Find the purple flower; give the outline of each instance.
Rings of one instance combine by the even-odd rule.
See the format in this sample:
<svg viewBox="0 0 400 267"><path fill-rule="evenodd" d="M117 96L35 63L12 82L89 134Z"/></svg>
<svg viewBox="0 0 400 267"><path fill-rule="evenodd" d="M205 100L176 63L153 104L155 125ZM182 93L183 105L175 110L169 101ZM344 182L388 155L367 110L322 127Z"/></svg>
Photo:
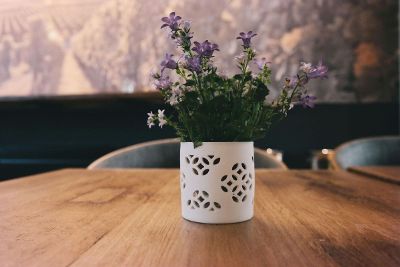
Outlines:
<svg viewBox="0 0 400 267"><path fill-rule="evenodd" d="M171 82L168 76L164 77L161 77L157 79L154 83L155 87L160 90L169 88L172 84L172 80Z"/></svg>
<svg viewBox="0 0 400 267"><path fill-rule="evenodd" d="M186 56L185 59L186 59L186 63L185 65L188 70L196 72L201 72L201 60L199 56L189 57Z"/></svg>
<svg viewBox="0 0 400 267"><path fill-rule="evenodd" d="M320 61L318 65L311 68L307 74L308 78L313 79L319 78L323 79L328 78L327 74L328 70L328 67L322 64L322 61Z"/></svg>
<svg viewBox="0 0 400 267"><path fill-rule="evenodd" d="M271 62L267 62L266 58L264 57L260 59L255 59L254 61L257 66L259 70L262 70L267 63L269 63Z"/></svg>
<svg viewBox="0 0 400 267"><path fill-rule="evenodd" d="M245 48L249 48L251 43L251 38L252 38L258 34L251 32L253 31L250 31L246 33L242 32L239 35L236 39L241 39L243 42L243 47Z"/></svg>
<svg viewBox="0 0 400 267"><path fill-rule="evenodd" d="M172 56L174 55L166 53L165 58L161 63L161 67L162 67L161 71L162 73L165 68L173 69L176 69L178 66L177 62L172 59Z"/></svg>
<svg viewBox="0 0 400 267"><path fill-rule="evenodd" d="M211 43L207 40L202 43L195 41L194 44L194 46L196 46L191 49L196 52L200 57L204 56L205 57L212 57L214 52L215 51L219 51L218 45L216 44Z"/></svg>
<svg viewBox="0 0 400 267"><path fill-rule="evenodd" d="M315 104L314 102L317 98L317 97L309 95L304 95L299 98L299 102L302 104L303 108L314 108Z"/></svg>
<svg viewBox="0 0 400 267"><path fill-rule="evenodd" d="M299 70L305 73L309 79L313 79L320 78L322 79L327 78L327 74L328 70L327 66L323 65L321 60L317 66L315 66L310 63L301 62Z"/></svg>
<svg viewBox="0 0 400 267"><path fill-rule="evenodd" d="M179 25L179 20L182 18L179 16L175 16L175 12L171 12L169 15L169 17L164 17L160 20L165 23L160 27L163 28L169 26L172 31L176 31L178 29Z"/></svg>

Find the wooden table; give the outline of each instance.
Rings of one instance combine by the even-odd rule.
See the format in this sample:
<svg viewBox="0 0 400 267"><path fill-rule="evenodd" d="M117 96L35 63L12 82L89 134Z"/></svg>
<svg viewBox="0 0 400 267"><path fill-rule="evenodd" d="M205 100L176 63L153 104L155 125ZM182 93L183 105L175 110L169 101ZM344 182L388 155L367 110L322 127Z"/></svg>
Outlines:
<svg viewBox="0 0 400 267"><path fill-rule="evenodd" d="M92 171L76 169L68 169L0 183L0 266L214 266L400 266L400 186L346 172L324 171L277 171L259 170L256 174L255 216L251 221L229 225L208 225L189 222L180 217L178 170L110 170Z"/></svg>
<svg viewBox="0 0 400 267"><path fill-rule="evenodd" d="M371 177L372 178L380 179L385 181L400 184L400 166L353 166L348 168L348 170L354 172Z"/></svg>

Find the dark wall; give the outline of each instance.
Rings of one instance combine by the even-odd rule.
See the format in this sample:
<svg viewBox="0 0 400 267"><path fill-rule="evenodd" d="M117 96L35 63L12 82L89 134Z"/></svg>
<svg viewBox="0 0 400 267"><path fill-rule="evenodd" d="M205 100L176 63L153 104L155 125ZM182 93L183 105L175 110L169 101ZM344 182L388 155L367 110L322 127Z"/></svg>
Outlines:
<svg viewBox="0 0 400 267"><path fill-rule="evenodd" d="M68 167L85 167L95 159L113 150L129 145L149 140L173 137L175 132L168 128L162 130L158 128L148 129L146 125L147 112L163 107L158 98L153 95L144 96L110 96L57 98L0 102L0 110L2 125L0 131L0 180L51 170ZM309 159L311 150L325 148L333 148L345 141L361 137L380 135L391 135L399 133L398 105L394 103L390 104L378 104L328 104L318 105L313 109L294 108L287 119L278 124L264 139L256 142L256 146L276 148L284 151L284 160L291 168L308 168L310 164Z"/></svg>

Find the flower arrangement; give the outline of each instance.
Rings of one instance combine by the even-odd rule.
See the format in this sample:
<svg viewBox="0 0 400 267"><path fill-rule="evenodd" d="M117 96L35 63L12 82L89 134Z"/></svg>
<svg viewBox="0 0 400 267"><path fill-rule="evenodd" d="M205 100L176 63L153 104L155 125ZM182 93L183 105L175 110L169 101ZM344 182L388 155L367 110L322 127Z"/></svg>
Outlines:
<svg viewBox="0 0 400 267"><path fill-rule="evenodd" d="M265 100L269 93L268 86L271 82L271 70L265 58L258 58L256 52L251 46L252 39L258 35L252 31L246 32L241 32L237 38L242 44L243 52L234 59L240 72L230 77L220 74L213 62L214 54L219 51L218 45L207 40L203 42L192 41L191 24L173 12L161 19L163 23L161 28L169 28L171 37L183 53L177 60L173 55L167 53L161 63L161 71L151 75L155 80L154 85L162 94L166 102L172 106L173 113L167 116L162 109L156 114L149 112L147 123L150 128L157 124L161 127L168 125L174 127L182 142L192 142L196 145L206 142L252 141L263 137L269 129L273 123L285 117L294 104L300 104L304 107L313 108L316 97L307 94L306 84L311 80L319 78L323 79L327 77L328 68L320 62L317 66L307 63L301 62L297 75L293 77L285 79L281 92L277 99L269 103ZM168 69L176 72L177 81L172 81L167 73ZM257 73L250 70L251 63L257 67Z"/></svg>

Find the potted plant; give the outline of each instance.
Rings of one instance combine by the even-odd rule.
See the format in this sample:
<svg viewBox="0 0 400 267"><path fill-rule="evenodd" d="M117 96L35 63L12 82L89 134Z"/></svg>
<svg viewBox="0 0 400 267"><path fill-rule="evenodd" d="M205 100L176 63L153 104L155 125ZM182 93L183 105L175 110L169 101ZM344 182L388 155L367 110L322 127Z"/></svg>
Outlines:
<svg viewBox="0 0 400 267"><path fill-rule="evenodd" d="M284 118L296 102L306 107L313 107L314 96L308 95L305 87L310 79L327 78L327 67L320 62L316 67L309 63L302 63L296 76L285 79L279 97L271 103L266 102L266 98L269 92L268 87L271 81L271 71L265 58L257 58L256 52L251 46L252 39L257 35L251 31L240 33L237 39L242 42L243 52L235 58L240 73L227 77L219 73L213 62L214 54L219 50L218 45L207 40L203 42L192 41L191 25L173 12L167 17L162 18L162 28L169 28L170 36L183 53L179 58L167 53L161 63L161 72L152 74L155 86L162 94L168 104L172 106L174 112L169 115L164 114L164 109L155 114L150 111L147 123L150 128L157 124L161 127L168 125L173 127L181 140L180 162L181 180L181 194L182 216L191 221L206 223L233 223L252 219L255 183L253 141L262 138L270 128L273 123ZM175 72L175 82L169 76L170 70ZM250 68L251 63L257 67L257 72L252 72Z"/></svg>

